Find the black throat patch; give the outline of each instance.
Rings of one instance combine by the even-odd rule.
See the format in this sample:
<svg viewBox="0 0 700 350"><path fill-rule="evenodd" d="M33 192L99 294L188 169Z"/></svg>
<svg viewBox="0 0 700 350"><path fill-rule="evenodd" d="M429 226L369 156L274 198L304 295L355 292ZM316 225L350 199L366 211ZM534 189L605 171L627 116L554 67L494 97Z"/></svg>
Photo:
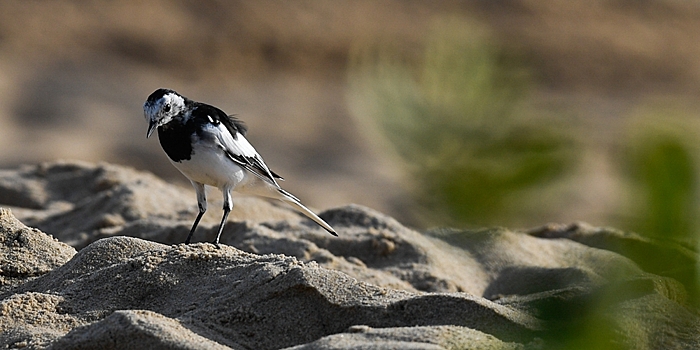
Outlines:
<svg viewBox="0 0 700 350"><path fill-rule="evenodd" d="M178 122L171 122L165 125L158 127L158 135L161 146L170 159L175 162L180 162L184 160L190 160L193 153L192 140L192 136L196 130L196 126L190 119L188 123L182 124Z"/></svg>

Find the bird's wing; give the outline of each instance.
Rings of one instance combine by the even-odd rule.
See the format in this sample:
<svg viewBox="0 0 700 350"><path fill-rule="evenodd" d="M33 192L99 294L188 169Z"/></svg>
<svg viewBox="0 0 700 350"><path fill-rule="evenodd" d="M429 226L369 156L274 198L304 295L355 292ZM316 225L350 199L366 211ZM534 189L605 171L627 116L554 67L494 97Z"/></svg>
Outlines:
<svg viewBox="0 0 700 350"><path fill-rule="evenodd" d="M280 177L271 171L262 158L244 136L239 133L232 135L224 126L223 128L220 123L217 127L218 131L217 136L220 142L223 146L229 158L241 165L246 169L261 179L278 187L276 179Z"/></svg>
<svg viewBox="0 0 700 350"><path fill-rule="evenodd" d="M221 146L229 158L264 181L265 181L279 188L276 179L284 180L281 177L269 169L262 158L244 136L246 129L245 125L235 117L229 116L219 109L209 105L199 104L193 113L197 115L197 119L206 124L209 132L214 135L215 139Z"/></svg>

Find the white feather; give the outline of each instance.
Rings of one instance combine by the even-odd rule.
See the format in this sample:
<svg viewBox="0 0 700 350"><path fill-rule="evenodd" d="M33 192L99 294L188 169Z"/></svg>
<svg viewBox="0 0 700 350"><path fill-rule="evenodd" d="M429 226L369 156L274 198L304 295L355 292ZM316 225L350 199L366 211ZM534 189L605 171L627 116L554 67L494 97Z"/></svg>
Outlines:
<svg viewBox="0 0 700 350"><path fill-rule="evenodd" d="M223 124L219 123L215 125L211 123L206 129L216 136L216 139L223 148L232 155L240 156L248 158L252 158L263 174L260 174L254 166L250 169L252 173L261 179L272 184L277 188L280 188L270 170L256 150L242 134L238 133L235 138Z"/></svg>

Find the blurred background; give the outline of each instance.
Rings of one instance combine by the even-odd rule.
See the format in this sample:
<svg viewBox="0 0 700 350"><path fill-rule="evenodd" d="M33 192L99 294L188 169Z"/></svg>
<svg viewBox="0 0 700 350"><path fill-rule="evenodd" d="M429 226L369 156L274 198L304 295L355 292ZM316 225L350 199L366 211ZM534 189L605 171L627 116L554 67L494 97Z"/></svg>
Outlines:
<svg viewBox="0 0 700 350"><path fill-rule="evenodd" d="M652 241L679 243L692 252L697 252L700 112L700 1L640 0L374 1L270 1L177 0L159 1L10 1L0 1L0 169L62 158L115 163L150 171L192 192L184 177L171 166L155 138L147 140L142 105L149 93L163 86L241 117L249 126L248 137L275 171L288 179L283 185L308 205L320 209L356 203L375 208L414 228L501 226L524 229L552 222L568 223L578 221L637 232ZM647 263L681 278L696 305L700 304L697 267L675 266L650 256ZM578 329L572 343L590 344L608 324L595 319ZM220 206L220 195L215 193L211 207Z"/></svg>
<svg viewBox="0 0 700 350"><path fill-rule="evenodd" d="M155 138L147 140L141 104L157 87L169 87L195 100L206 101L242 118L250 127L249 138L274 170L287 178L284 186L311 206L322 209L356 202L380 210L413 227L498 225L519 228L554 222L582 221L636 231L651 237L673 237L693 243L697 230L697 201L700 65L700 3L693 1L592 0L587 2L526 0L492 1L199 1L6 1L0 2L0 167L5 168L61 158L116 163L150 171L170 181L190 186L167 160Z"/></svg>

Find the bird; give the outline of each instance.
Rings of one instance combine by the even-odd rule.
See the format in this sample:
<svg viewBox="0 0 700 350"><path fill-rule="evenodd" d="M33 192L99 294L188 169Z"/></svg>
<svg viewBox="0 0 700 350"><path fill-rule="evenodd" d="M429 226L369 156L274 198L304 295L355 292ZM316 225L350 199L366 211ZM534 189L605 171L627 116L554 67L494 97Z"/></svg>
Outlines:
<svg viewBox="0 0 700 350"><path fill-rule="evenodd" d="M279 182L284 179L269 168L260 155L246 138L247 127L236 115L229 115L220 109L208 104L191 100L171 89L159 88L149 95L143 107L145 120L148 122L147 139L157 130L159 141L171 164L187 178L195 189L199 212L184 243L189 243L202 217L207 209L205 185L218 188L223 194L223 214L214 243L219 248L219 241L229 214L233 207L232 191L280 200L290 205L322 227L332 235L337 237L336 231L327 223L312 211L302 204L298 198L280 187Z"/></svg>

